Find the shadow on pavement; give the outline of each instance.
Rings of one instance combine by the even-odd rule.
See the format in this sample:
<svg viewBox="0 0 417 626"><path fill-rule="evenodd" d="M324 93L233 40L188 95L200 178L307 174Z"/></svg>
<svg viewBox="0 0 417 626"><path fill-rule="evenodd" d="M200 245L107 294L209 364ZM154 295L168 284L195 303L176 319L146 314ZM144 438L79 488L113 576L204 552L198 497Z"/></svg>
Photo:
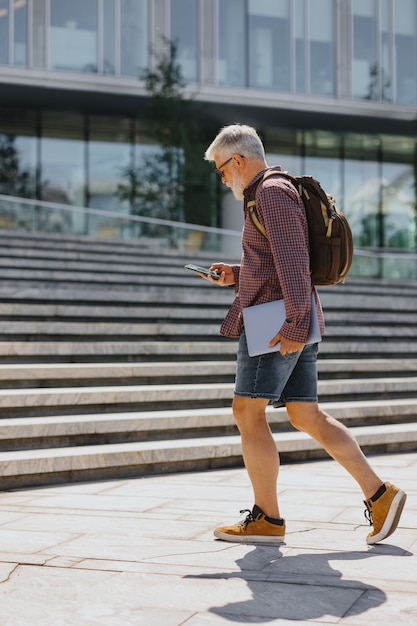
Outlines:
<svg viewBox="0 0 417 626"><path fill-rule="evenodd" d="M231 621L243 623L259 623L271 621L275 619L302 620L311 620L327 616L342 617L358 615L383 604L386 600L386 594L380 589L360 581L343 578L343 573L331 567L331 561L354 561L373 558L384 555L386 551L380 547L364 552L334 552L311 554L283 555L279 547L258 545L243 557L236 560L241 572L221 572L197 576L189 576L185 578L206 578L224 580L240 579L246 581L253 598L228 603L222 606L212 607L210 611ZM387 545L390 554L408 556L411 554ZM230 591L236 595L237 587L231 587Z"/></svg>

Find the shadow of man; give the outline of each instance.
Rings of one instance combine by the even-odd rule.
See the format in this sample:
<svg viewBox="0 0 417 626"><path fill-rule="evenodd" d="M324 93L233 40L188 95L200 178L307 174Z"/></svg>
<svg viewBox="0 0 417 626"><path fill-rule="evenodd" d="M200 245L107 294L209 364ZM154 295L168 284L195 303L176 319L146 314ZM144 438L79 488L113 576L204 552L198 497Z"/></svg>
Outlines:
<svg viewBox="0 0 417 626"><path fill-rule="evenodd" d="M327 616L343 617L361 614L384 603L386 599L385 593L380 589L357 580L342 579L342 573L330 566L330 561L351 561L371 558L382 554L371 550L366 552L334 552L315 554L284 555L279 547L258 545L244 556L236 561L242 572L220 573L196 577L227 579L243 579L247 584L252 594L252 598L228 603L222 606L212 607L210 611L231 621L243 623L261 623L278 619L299 620L312 620Z"/></svg>

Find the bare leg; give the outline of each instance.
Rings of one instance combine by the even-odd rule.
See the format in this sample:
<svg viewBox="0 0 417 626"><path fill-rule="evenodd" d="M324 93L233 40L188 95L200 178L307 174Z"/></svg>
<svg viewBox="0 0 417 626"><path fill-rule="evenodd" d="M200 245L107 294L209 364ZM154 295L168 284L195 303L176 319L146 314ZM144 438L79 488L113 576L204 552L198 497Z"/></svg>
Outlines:
<svg viewBox="0 0 417 626"><path fill-rule="evenodd" d="M279 468L279 455L266 417L265 410L269 400L247 398L235 396L233 402L233 412L241 437L244 462L253 488L254 496L254 503L258 505L267 516L275 518L280 518L277 495L277 483Z"/></svg>
<svg viewBox="0 0 417 626"><path fill-rule="evenodd" d="M301 431L305 432L322 445L329 455L346 469L358 483L362 490L366 499L371 498L381 486L383 481L379 478L370 465L360 448L356 440L345 426L323 411L316 403L300 402L293 402L286 405L287 412L294 427Z"/></svg>

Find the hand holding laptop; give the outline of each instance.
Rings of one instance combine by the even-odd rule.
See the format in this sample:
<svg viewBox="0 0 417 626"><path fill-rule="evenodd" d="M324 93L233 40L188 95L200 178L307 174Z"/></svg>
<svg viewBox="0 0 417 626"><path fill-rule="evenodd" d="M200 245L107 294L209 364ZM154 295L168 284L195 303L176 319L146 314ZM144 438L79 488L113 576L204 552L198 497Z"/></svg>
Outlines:
<svg viewBox="0 0 417 626"><path fill-rule="evenodd" d="M244 321L244 325L248 348L249 356L256 356L272 352L279 351L281 346L279 342L272 346L270 345L271 341L279 332L286 319L284 300L278 300L245 308L242 310ZM307 344L315 343L321 341L321 335L314 296L312 293L311 300L311 312L310 327L306 343Z"/></svg>

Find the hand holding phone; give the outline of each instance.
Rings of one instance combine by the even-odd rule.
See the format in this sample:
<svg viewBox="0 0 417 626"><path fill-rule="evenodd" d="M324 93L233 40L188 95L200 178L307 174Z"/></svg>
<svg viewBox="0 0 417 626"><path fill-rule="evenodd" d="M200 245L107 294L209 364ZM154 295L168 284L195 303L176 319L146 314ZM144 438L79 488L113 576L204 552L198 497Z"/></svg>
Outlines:
<svg viewBox="0 0 417 626"><path fill-rule="evenodd" d="M206 268L192 264L188 264L184 266L187 269L203 275L209 276L217 281L220 277L220 275L215 272L210 271L208 268Z"/></svg>

